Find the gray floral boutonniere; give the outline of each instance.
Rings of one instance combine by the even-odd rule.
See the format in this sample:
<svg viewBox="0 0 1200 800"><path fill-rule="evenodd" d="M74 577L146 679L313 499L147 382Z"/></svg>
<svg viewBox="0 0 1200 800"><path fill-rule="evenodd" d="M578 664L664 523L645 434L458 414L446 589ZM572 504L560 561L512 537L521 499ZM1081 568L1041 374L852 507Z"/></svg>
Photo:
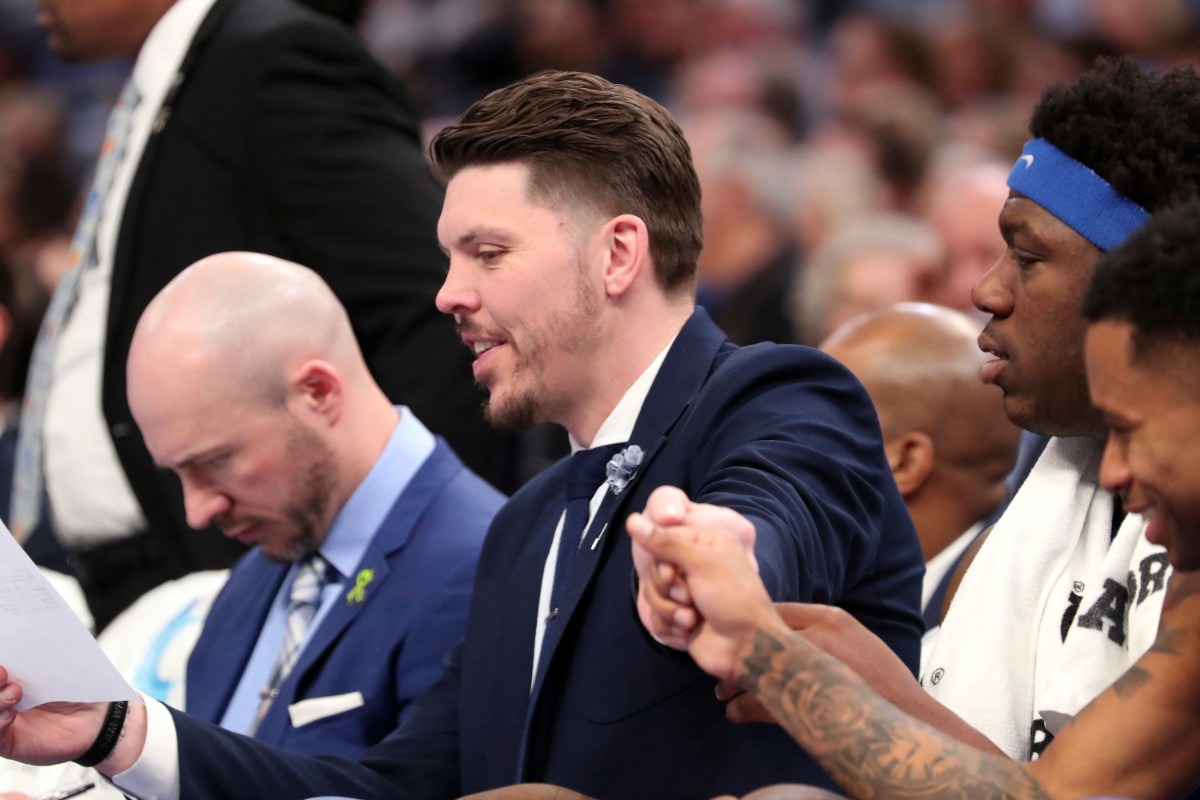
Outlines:
<svg viewBox="0 0 1200 800"><path fill-rule="evenodd" d="M607 484L614 495L619 495L636 473L637 469L640 465L643 457L643 450L638 445L629 445L614 456L606 465Z"/></svg>

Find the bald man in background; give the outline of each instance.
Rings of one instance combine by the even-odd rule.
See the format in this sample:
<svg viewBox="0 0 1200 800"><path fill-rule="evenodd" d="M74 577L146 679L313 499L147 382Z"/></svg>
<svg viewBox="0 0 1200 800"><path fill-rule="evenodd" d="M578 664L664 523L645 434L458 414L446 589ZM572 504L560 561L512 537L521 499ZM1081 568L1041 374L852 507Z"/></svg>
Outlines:
<svg viewBox="0 0 1200 800"><path fill-rule="evenodd" d="M203 259L182 272L151 302L135 330L128 363L129 402L155 463L180 475L189 525L199 528L211 525L253 549L239 561L213 606L188 664L186 706L196 716L294 751L354 756L384 737L404 718L411 701L440 674L443 656L463 635L476 563L486 529L504 497L472 472L405 407L394 407L371 377L343 307L315 271L275 258L250 253L225 253ZM308 598L310 623L296 635L292 590L308 578L316 575L317 596ZM285 644L299 650L289 667L279 655Z"/></svg>
<svg viewBox="0 0 1200 800"><path fill-rule="evenodd" d="M986 359L975 343L982 326L961 312L929 304L903 303L857 317L834 332L820 347L846 365L864 385L877 409L890 468L917 530L926 564L922 603L927 629L938 625L950 569L982 528L982 522L1004 499L1008 490L1005 479L1016 459L1021 431L1006 418L1001 391L978 380L978 371Z"/></svg>

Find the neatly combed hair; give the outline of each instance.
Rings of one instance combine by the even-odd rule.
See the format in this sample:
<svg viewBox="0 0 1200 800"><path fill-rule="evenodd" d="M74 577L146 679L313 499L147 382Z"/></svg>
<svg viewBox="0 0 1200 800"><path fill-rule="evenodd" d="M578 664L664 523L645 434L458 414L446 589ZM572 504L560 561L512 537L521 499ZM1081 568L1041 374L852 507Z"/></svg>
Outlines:
<svg viewBox="0 0 1200 800"><path fill-rule="evenodd" d="M523 163L530 168L530 199L581 205L606 215L633 214L645 221L658 282L667 291L692 285L702 242L699 183L683 133L668 111L653 100L629 88L586 73L547 70L489 94L469 108L459 123L443 129L431 141L430 156L442 179L447 180L466 167L507 163Z"/></svg>
<svg viewBox="0 0 1200 800"><path fill-rule="evenodd" d="M1100 58L1091 69L1072 84L1050 86L1035 109L1029 126L1032 136L1044 139L1093 170L1121 193L1151 212L1200 196L1200 74L1190 67L1155 73L1143 70L1132 58Z"/></svg>
<svg viewBox="0 0 1200 800"><path fill-rule="evenodd" d="M1157 343L1174 342L1200 345L1200 201L1194 200L1158 213L1120 246L1099 258L1093 278L1084 296L1083 315L1088 321L1115 320L1132 324L1134 351L1140 355Z"/></svg>

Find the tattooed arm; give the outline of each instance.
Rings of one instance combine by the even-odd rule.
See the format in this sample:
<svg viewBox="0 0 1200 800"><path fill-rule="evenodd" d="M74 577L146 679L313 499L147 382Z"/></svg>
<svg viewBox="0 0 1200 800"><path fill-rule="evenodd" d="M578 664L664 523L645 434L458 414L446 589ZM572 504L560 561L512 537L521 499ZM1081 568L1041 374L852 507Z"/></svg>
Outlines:
<svg viewBox="0 0 1200 800"><path fill-rule="evenodd" d="M976 729L924 691L905 664L878 637L843 609L826 605L799 603L776 603L775 608L788 626L853 670L886 700L905 712L975 748L1002 755L1002 751ZM663 643L680 650L687 649L687 633L696 622L685 581L677 580L673 564L655 559L649 552L635 544L632 555L639 575L638 609L643 625ZM741 543L753 566L754 527L745 517L730 509L694 503L680 489L663 485L652 493L640 518L674 530L677 536L698 528L731 536ZM717 688L718 700L727 701L726 714L731 721L777 721L760 701L734 681L722 681Z"/></svg>
<svg viewBox="0 0 1200 800"><path fill-rule="evenodd" d="M1158 643L1125 678L1095 701L1054 741L1040 761L1028 766L976 750L900 711L873 691L855 672L789 628L779 616L752 570L748 569L728 535L714 530L656 528L635 515L629 528L636 544L658 561L672 564L686 583L694 609L681 610L677 630L688 629L688 650L703 669L720 678L739 680L852 797L1065 798L1110 795L1155 799L1179 796L1200 777L1200 723L1197 714L1200 679L1200 580L1188 575L1173 582Z"/></svg>

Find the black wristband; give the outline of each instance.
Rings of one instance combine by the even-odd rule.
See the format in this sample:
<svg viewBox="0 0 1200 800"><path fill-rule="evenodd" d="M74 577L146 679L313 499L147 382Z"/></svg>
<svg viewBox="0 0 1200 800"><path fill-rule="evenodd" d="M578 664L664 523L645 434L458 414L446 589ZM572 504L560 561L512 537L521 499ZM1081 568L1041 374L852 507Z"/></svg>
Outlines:
<svg viewBox="0 0 1200 800"><path fill-rule="evenodd" d="M128 701L117 701L109 703L106 715L101 728L95 740L87 751L73 761L83 767L94 767L109 757L117 745L124 723L128 708Z"/></svg>

